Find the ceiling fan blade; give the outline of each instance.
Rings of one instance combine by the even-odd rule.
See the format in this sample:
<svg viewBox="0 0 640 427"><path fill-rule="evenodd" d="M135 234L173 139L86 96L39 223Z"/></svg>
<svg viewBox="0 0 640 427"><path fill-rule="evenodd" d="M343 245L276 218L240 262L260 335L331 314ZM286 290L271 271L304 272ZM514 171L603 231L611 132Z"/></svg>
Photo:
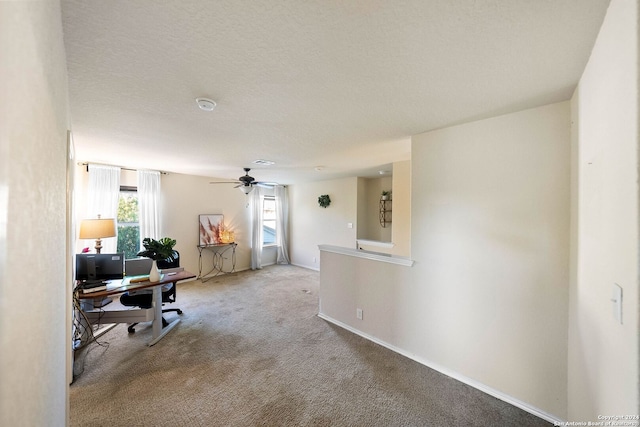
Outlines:
<svg viewBox="0 0 640 427"><path fill-rule="evenodd" d="M257 186L271 189L279 184L275 182L258 182L252 177L248 175L250 168L244 168L245 172L245 175L240 177L237 181L213 181L209 184L236 184L233 188L237 188L245 186L248 187Z"/></svg>
<svg viewBox="0 0 640 427"><path fill-rule="evenodd" d="M271 189L276 185L277 185L276 183L264 182L255 182L251 185L255 185L263 188L267 188Z"/></svg>

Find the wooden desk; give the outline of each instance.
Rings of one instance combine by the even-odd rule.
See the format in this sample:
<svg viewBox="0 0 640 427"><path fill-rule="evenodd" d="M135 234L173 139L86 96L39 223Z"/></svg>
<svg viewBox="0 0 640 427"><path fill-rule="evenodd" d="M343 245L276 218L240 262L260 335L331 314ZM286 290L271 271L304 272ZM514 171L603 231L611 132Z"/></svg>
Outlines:
<svg viewBox="0 0 640 427"><path fill-rule="evenodd" d="M164 273L159 282L149 282L148 280L139 282L131 283L131 280L136 278L136 276L126 277L120 282L112 283L108 285L106 290L89 293L77 292L77 299L92 299L108 297L130 291L152 288L152 308L148 309L113 310L96 310L84 312L89 321L100 321L106 323L132 323L153 320L152 340L148 344L152 346L165 336L180 321L179 317L163 328L162 325L162 300L161 287L166 284L173 283L174 287L178 281L196 278L195 274L183 270L173 273Z"/></svg>

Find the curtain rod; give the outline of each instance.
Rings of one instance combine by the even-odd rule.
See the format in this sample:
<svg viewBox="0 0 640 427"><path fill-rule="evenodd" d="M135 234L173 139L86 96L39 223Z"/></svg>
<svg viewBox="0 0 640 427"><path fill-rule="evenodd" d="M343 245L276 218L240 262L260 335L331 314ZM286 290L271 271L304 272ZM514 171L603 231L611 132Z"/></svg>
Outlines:
<svg viewBox="0 0 640 427"><path fill-rule="evenodd" d="M118 167L122 170L134 171L138 172L138 169L135 169L118 166L112 165L108 165L97 163L91 163L95 165L106 166L113 166ZM88 162L79 162L78 165L82 166L86 166L86 170L88 173L88 167L90 163ZM168 172L162 171L158 171L161 173L159 174L168 175Z"/></svg>

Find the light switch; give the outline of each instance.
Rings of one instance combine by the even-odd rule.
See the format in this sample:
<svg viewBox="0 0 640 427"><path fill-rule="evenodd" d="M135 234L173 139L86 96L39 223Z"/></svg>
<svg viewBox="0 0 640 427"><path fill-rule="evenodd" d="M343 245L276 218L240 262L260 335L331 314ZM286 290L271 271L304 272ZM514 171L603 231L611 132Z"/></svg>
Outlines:
<svg viewBox="0 0 640 427"><path fill-rule="evenodd" d="M611 301L613 305L613 313L615 320L621 324L623 323L622 318L622 299L623 293L622 289L619 285L614 283L612 289L612 296Z"/></svg>
<svg viewBox="0 0 640 427"><path fill-rule="evenodd" d="M349 223L351 222L347 223L347 227L348 229L352 229L353 227L353 223Z"/></svg>

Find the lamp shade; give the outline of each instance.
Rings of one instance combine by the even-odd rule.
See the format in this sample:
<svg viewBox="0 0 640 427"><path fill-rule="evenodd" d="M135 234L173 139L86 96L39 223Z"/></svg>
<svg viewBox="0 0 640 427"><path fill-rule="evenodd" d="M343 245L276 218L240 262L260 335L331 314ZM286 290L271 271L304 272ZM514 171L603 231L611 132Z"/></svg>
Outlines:
<svg viewBox="0 0 640 427"><path fill-rule="evenodd" d="M86 219L81 221L79 236L80 239L97 239L116 236L115 221L113 218L99 218L97 219Z"/></svg>
<svg viewBox="0 0 640 427"><path fill-rule="evenodd" d="M253 186L249 185L243 185L239 187L241 191L245 194L249 194L253 189Z"/></svg>

